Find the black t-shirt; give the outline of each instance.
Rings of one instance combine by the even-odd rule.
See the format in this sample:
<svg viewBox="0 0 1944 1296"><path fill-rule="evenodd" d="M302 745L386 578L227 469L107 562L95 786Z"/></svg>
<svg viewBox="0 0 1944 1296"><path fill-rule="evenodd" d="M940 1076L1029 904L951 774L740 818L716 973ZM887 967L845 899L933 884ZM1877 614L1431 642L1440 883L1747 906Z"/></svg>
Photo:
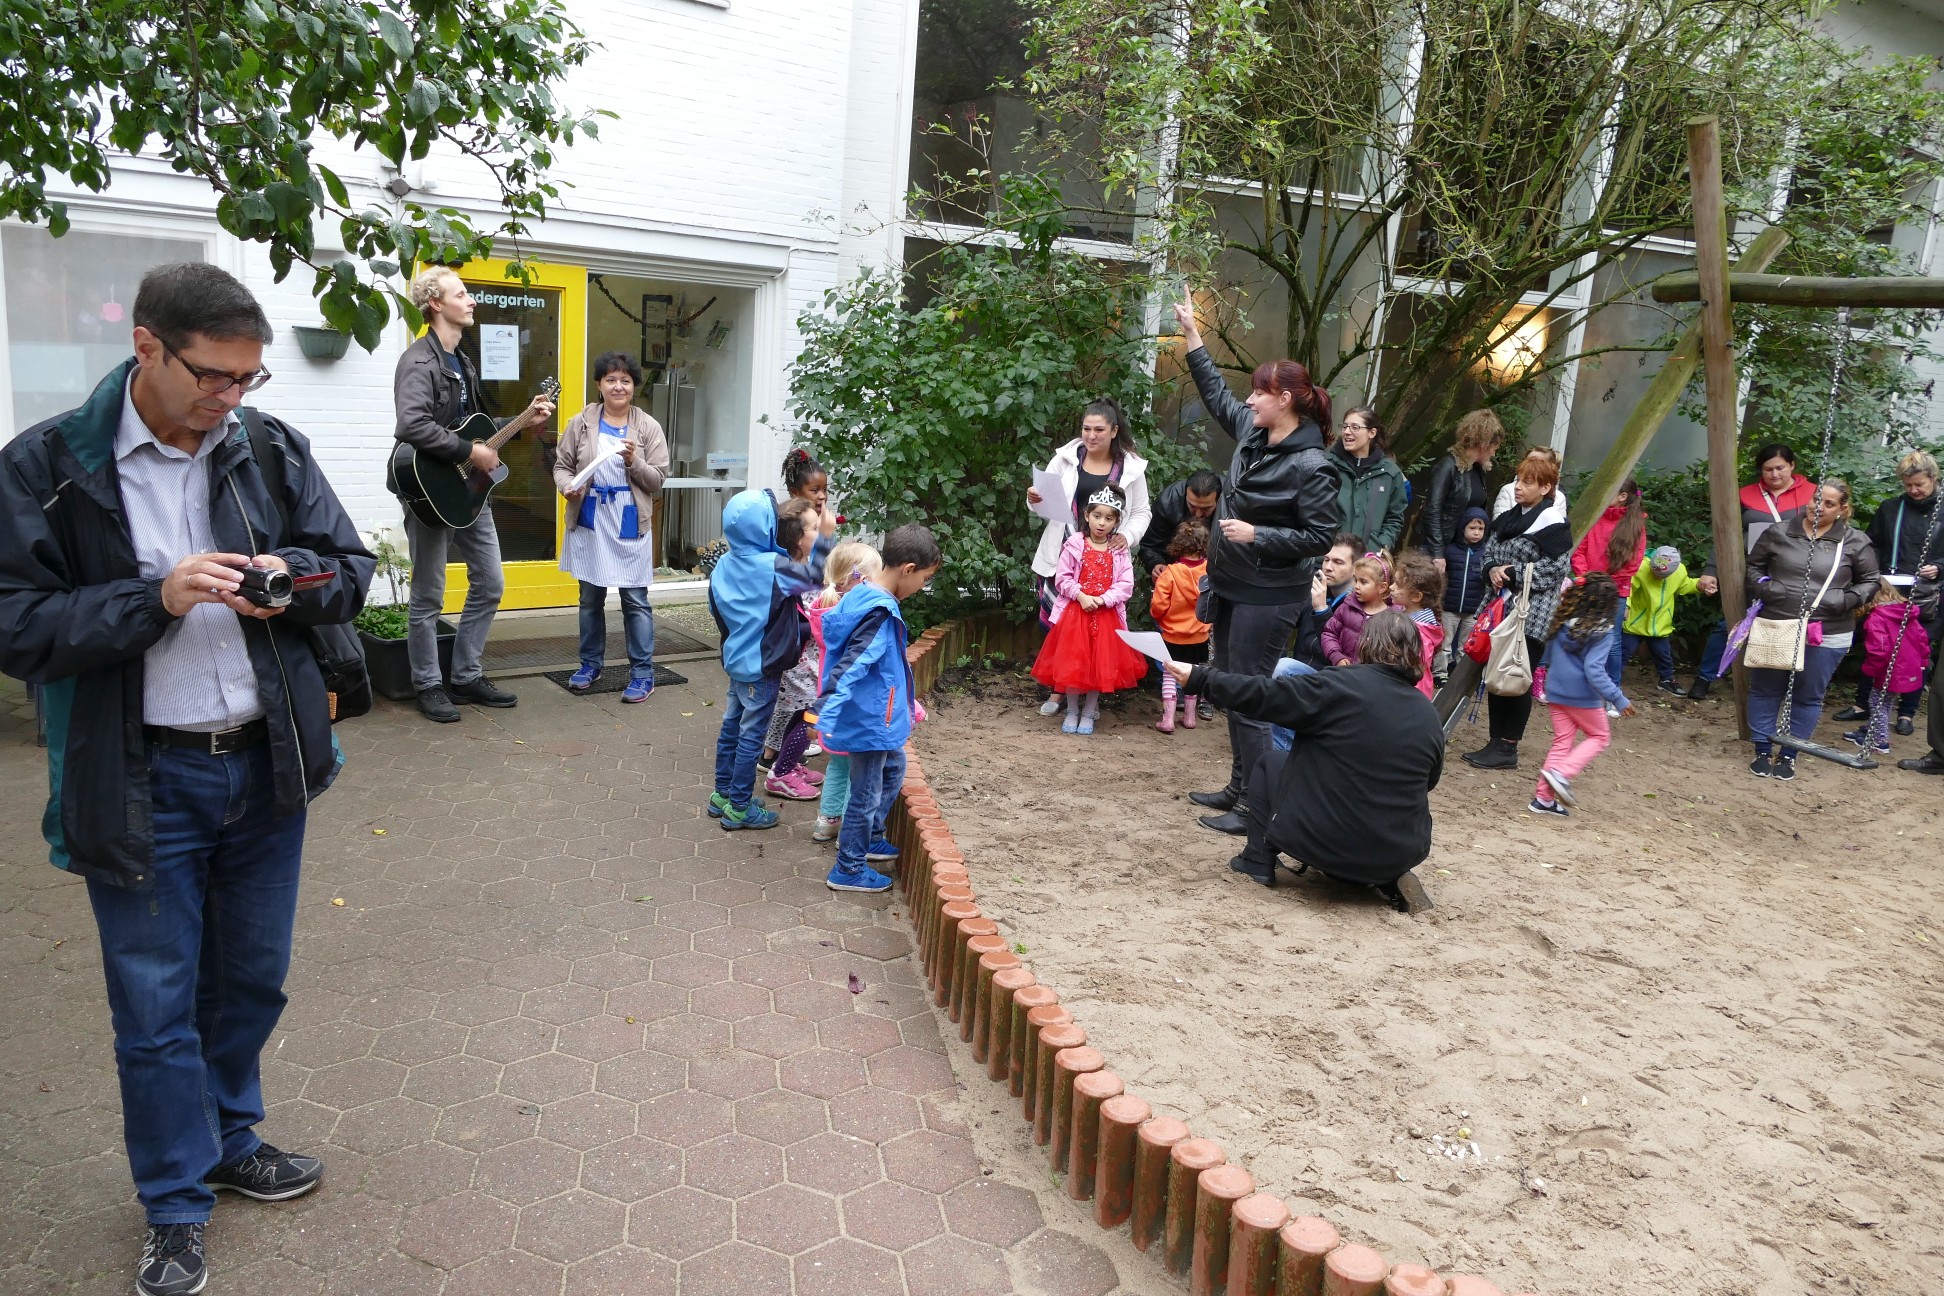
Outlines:
<svg viewBox="0 0 1944 1296"><path fill-rule="evenodd" d="M1086 501L1108 484L1111 476L1111 472L1104 474L1091 473L1082 466L1078 470L1074 502L1075 524L1085 531L1085 521Z"/></svg>
<svg viewBox="0 0 1944 1296"><path fill-rule="evenodd" d="M459 381L459 400L455 422L463 420L473 412L471 408L469 385L466 381L465 369L461 358L457 352L448 351L443 354L444 363L448 369Z"/></svg>

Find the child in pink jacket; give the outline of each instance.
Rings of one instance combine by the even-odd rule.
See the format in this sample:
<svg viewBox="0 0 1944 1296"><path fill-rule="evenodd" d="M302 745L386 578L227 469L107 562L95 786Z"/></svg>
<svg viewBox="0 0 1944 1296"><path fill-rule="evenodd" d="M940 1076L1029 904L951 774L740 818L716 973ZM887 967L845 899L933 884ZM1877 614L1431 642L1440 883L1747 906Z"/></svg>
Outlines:
<svg viewBox="0 0 1944 1296"><path fill-rule="evenodd" d="M1067 698L1067 713L1061 729L1068 734L1092 735L1098 714L1100 694L1137 685L1147 672L1147 659L1129 648L1116 632L1126 626L1124 607L1134 590L1132 559L1127 547L1111 546L1126 501L1121 491L1109 483L1085 501L1086 532L1069 537L1063 545L1054 578L1056 596L1050 616L1051 627L1034 666L1034 678Z"/></svg>

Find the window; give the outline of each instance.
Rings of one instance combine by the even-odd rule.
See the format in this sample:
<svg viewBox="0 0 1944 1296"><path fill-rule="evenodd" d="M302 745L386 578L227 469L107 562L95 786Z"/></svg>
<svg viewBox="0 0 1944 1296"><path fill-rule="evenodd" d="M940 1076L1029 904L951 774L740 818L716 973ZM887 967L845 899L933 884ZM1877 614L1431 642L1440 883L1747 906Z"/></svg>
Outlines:
<svg viewBox="0 0 1944 1296"><path fill-rule="evenodd" d="M199 240L143 237L75 229L57 240L40 227L9 225L0 231L0 278L5 291L7 359L11 377L12 420L8 435L79 405L107 372L131 355L132 304L142 276L159 263L206 260L205 245Z"/></svg>

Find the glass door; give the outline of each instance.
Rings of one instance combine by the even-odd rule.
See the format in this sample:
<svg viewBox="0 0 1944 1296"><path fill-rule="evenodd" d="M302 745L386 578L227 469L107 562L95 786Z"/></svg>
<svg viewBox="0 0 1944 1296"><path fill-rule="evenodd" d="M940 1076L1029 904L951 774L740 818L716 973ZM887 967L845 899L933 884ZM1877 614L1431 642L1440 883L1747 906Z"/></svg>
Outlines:
<svg viewBox="0 0 1944 1296"><path fill-rule="evenodd" d="M501 420L524 410L544 378L554 377L562 387L552 427L522 432L499 449L509 475L494 492L490 505L499 537L506 585L502 608L517 609L572 606L578 602L576 582L558 567L564 520L551 472L560 432L586 402L586 269L529 263L529 283L506 277L507 262L489 259L457 267L476 301L474 328L467 330L460 347L479 372L486 412ZM463 564L448 568L445 611L450 614L461 609L466 586Z"/></svg>

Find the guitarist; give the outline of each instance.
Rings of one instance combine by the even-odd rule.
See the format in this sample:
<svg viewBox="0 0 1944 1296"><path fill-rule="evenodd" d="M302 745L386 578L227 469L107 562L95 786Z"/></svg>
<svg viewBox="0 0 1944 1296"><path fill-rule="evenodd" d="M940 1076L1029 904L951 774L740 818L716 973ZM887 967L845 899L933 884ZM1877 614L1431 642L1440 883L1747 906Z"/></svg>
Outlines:
<svg viewBox="0 0 1944 1296"><path fill-rule="evenodd" d="M483 650L504 589L499 543L491 508L484 509L471 527L459 530L426 524L408 508L403 516L412 565L408 651L420 711L432 722L451 723L461 720L455 701L508 709L516 705L517 695L495 686L481 671ZM475 301L459 276L448 268L434 267L421 272L410 285L410 298L425 317L428 331L402 353L394 375L397 445L388 470L388 486L397 494L400 465L416 450L489 473L499 466L499 454L483 442L468 441L449 429L483 408L477 373L458 348L465 329L474 322ZM443 602L449 553L467 566L468 589L453 648L450 690L442 684L435 631ZM522 430L543 427L554 417L554 403L544 395L536 395L524 411L499 426L517 423Z"/></svg>

